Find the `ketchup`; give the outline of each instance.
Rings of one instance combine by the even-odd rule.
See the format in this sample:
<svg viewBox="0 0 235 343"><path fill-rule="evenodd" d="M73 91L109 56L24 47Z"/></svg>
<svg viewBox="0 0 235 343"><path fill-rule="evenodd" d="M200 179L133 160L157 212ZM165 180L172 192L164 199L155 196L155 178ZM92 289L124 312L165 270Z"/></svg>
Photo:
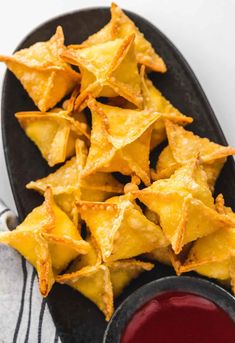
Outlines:
<svg viewBox="0 0 235 343"><path fill-rule="evenodd" d="M122 336L121 343L182 343L235 343L235 322L226 314L224 310L219 307L212 302L200 296L182 292L165 292L150 301L135 313L130 321L127 325Z"/></svg>

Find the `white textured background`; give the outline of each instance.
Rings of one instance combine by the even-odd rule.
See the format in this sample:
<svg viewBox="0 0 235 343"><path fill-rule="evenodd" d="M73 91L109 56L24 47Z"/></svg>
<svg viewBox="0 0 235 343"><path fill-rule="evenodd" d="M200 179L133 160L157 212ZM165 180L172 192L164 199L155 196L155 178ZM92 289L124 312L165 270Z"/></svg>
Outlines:
<svg viewBox="0 0 235 343"><path fill-rule="evenodd" d="M118 4L122 7L135 12L145 17L154 24L168 36L183 54L191 66L198 78L217 116L229 143L235 147L235 115L234 111L235 103L235 22L234 18L235 12L235 0L131 0L127 1L119 0ZM26 34L42 22L54 16L81 8L94 6L109 5L110 1L52 0L0 0L0 54L10 54ZM23 283L22 264L21 259L17 253L6 247L1 247L0 260L0 310L1 315L0 330L0 343L11 343L19 310L19 304ZM33 281L33 269L27 264L28 279L26 283L25 302L21 325L18 335L17 343L25 342L26 327L29 317L30 299L33 288L32 317L29 342L37 342L38 321L42 301L37 288ZM15 209L6 171L1 140L0 140L0 195L11 208ZM46 309L42 334L41 342L54 342L53 326L47 309ZM0 89L5 68L0 65ZM11 98L14 102L14 92Z"/></svg>

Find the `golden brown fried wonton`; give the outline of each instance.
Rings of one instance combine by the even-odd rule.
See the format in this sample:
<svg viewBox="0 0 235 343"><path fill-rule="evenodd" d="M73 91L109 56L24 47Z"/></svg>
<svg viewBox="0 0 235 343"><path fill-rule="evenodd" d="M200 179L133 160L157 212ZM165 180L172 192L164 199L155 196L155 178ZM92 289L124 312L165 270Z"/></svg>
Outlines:
<svg viewBox="0 0 235 343"><path fill-rule="evenodd" d="M85 41L80 45L72 47L81 48L88 47L93 45L102 43L118 38L124 38L129 35L134 33L136 37L135 40L135 47L136 57L139 64L144 65L150 69L154 71L161 72L166 72L166 66L163 60L156 52L150 43L139 30L131 19L114 3L112 3L111 8L111 21L104 27L99 31L91 36Z"/></svg>
<svg viewBox="0 0 235 343"><path fill-rule="evenodd" d="M149 162L150 142L152 126L158 119L159 115L157 112L153 113L146 110L142 111L123 109L99 103L92 99L90 99L88 104L92 113L92 121L91 144L85 169L83 175L88 175L97 171L112 172L117 171L127 175L137 175L147 186L150 182L149 173Z"/></svg>
<svg viewBox="0 0 235 343"><path fill-rule="evenodd" d="M80 292L85 296L95 303L104 314L107 321L109 320L113 313L113 303L114 297L117 297L128 284L142 272L151 270L153 268L153 264L139 261L132 259L106 263L102 263L98 252L96 252L97 256L95 259L95 249L93 248L88 254L83 256L73 263L65 275L57 276L56 281L63 284L67 284Z"/></svg>
<svg viewBox="0 0 235 343"><path fill-rule="evenodd" d="M37 145L42 155L48 162L49 166L53 166L56 164L64 162L67 158L75 154L75 142L78 138L88 140L90 137L89 129L82 114L83 113L73 113L70 104L67 110L59 109L55 108L49 112L20 112L16 113L16 117L29 138Z"/></svg>
<svg viewBox="0 0 235 343"><path fill-rule="evenodd" d="M235 292L235 276L234 272L235 264L235 228L228 227L217 231L205 237L198 239L194 244L190 251L187 259L180 268L181 273L194 270L200 274L217 279L231 282L234 294ZM217 197L217 203L222 201L222 207L219 203L219 211L228 216L235 222L235 215L230 208L224 207L222 194Z"/></svg>
<svg viewBox="0 0 235 343"><path fill-rule="evenodd" d="M177 170L170 178L156 181L151 186L140 191L133 192L148 208L157 213L160 219L160 224L168 240L170 241L172 248L176 254L180 253L184 245L199 238L207 235L217 230L233 225L232 220L223 214L219 214L215 209L213 197L208 187L206 174L196 159L191 161L186 165Z"/></svg>
<svg viewBox="0 0 235 343"><path fill-rule="evenodd" d="M103 260L106 262L133 257L152 250L155 248L165 246L169 244L162 232L161 228L148 220L143 214L141 210L132 199L132 195L128 194L127 195L116 197L109 199L105 202L78 202L77 205L82 218L86 223L92 235L94 236L101 251Z"/></svg>
<svg viewBox="0 0 235 343"><path fill-rule="evenodd" d="M193 118L184 115L169 102L153 84L151 80L149 80L145 74L145 69L142 65L140 74L141 78L142 88L142 92L144 100L144 108L148 109L152 111L158 111L162 115L161 119L157 121L154 125L151 140L151 149L152 149L161 143L166 139L166 135L165 120L168 119L173 122L178 124L184 126L192 122Z"/></svg>
<svg viewBox="0 0 235 343"><path fill-rule="evenodd" d="M145 254L144 256L148 259L152 261L159 261L159 262L164 264L171 265L171 260L170 256L169 249L170 244L165 246L159 247L150 252ZM145 215L147 219L148 219L157 225L159 225L159 218L156 212L151 211L149 208L146 208L144 212Z"/></svg>
<svg viewBox="0 0 235 343"><path fill-rule="evenodd" d="M117 39L82 49L67 49L62 55L65 61L79 66L82 75L81 84L81 92L77 99L75 104L76 108L82 109L86 106L86 102L90 94L95 98L103 96L106 97L114 97L120 95L132 103L141 108L143 103L143 99L141 94L140 79L134 49L134 35L130 35L122 39Z"/></svg>
<svg viewBox="0 0 235 343"><path fill-rule="evenodd" d="M169 177L172 173L182 165L186 164L196 156L194 155L199 155L204 169L207 175L209 187L213 191L215 182L226 160L226 157L230 155L235 154L235 150L229 146L224 146L211 142L206 138L202 138L196 135L192 132L186 130L182 127L170 121L165 121L168 141L169 145L163 150L159 157L156 168L156 179L165 178Z"/></svg>
<svg viewBox="0 0 235 343"><path fill-rule="evenodd" d="M48 188L45 193L45 200L42 205L34 209L14 231L0 233L0 243L6 244L12 247L22 254L36 269L38 274L40 291L43 296L47 296L54 282L55 275L62 271L78 254L86 254L89 249L89 245L81 237L77 229L67 216L54 202L51 190Z"/></svg>
<svg viewBox="0 0 235 343"><path fill-rule="evenodd" d="M58 26L55 34L48 42L39 42L25 49L15 52L13 56L0 56L0 61L5 62L7 66L15 75L20 81L35 104L42 112L44 112L56 105L66 94L70 93L80 80L80 75L76 72L66 63L61 59L60 55L64 49L64 37L62 28Z"/></svg>
<svg viewBox="0 0 235 343"><path fill-rule="evenodd" d="M85 165L87 156L87 149L84 143L80 139L75 143L76 149L76 157L74 157L53 173L50 174L46 177L35 181L31 181L26 187L29 189L33 189L43 193L45 192L48 186L52 189L57 204L77 223L77 210L74 202L78 200L97 201L103 201L117 193L123 193L123 187L111 174L98 172L98 173L81 178L81 174Z"/></svg>

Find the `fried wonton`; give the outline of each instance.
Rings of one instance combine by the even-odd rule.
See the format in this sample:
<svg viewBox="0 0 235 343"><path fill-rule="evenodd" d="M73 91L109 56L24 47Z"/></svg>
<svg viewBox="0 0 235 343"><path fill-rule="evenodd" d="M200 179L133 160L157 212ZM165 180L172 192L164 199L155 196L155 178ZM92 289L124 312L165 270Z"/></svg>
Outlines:
<svg viewBox="0 0 235 343"><path fill-rule="evenodd" d="M82 219L86 222L87 226L91 233L95 238L102 254L102 257L105 262L119 260L137 256L143 253L149 252L155 248L165 246L169 244L162 232L161 228L150 221L146 218L139 207L133 200L131 194L125 194L127 195L112 198L107 200L106 202L89 202L81 201L77 203L78 209Z"/></svg>
<svg viewBox="0 0 235 343"><path fill-rule="evenodd" d="M14 231L0 233L0 243L6 244L14 248L26 258L36 269L38 274L40 291L43 296L47 296L54 282L55 275L65 269L70 262L80 254L86 254L89 250L89 244L82 239L77 229L72 222L62 210L55 204L51 190L48 188L45 193L45 200L42 205L34 209Z"/></svg>
<svg viewBox="0 0 235 343"><path fill-rule="evenodd" d="M86 101L91 94L94 98L103 96L108 97L114 97L120 95L128 100L132 103L141 108L143 103L143 99L141 93L140 78L134 51L134 35L130 35L123 39L118 39L86 48L82 49L67 49L61 56L69 63L79 66L82 75L81 84L81 92L77 99L75 104L76 108L83 109L86 105Z"/></svg>
<svg viewBox="0 0 235 343"><path fill-rule="evenodd" d="M35 181L31 181L26 187L29 189L33 189L43 194L49 186L52 189L56 203L71 217L76 224L77 221L77 209L74 202L78 200L97 201L103 201L116 194L123 193L123 187L111 174L98 172L98 173L81 178L81 174L85 165L87 156L87 149L84 142L77 140L75 145L76 147L76 157L72 157L72 159L68 161L61 167L46 177Z"/></svg>
<svg viewBox="0 0 235 343"><path fill-rule="evenodd" d="M166 66L163 60L156 52L153 47L150 43L139 30L131 19L114 3L112 3L111 8L111 21L104 27L99 31L91 36L85 41L80 45L72 47L79 48L83 48L106 42L118 38L124 38L129 35L134 33L136 38L135 39L135 51L137 60L139 64L144 65L153 71L162 72L162 73L166 72Z"/></svg>
<svg viewBox="0 0 235 343"><path fill-rule="evenodd" d="M178 124L184 126L192 122L193 118L184 115L169 102L153 84L151 80L149 80L145 74L145 69L142 65L140 74L141 78L142 88L142 92L144 100L144 108L154 111L158 111L162 115L160 120L157 121L154 125L151 140L151 149L152 149L161 143L166 139L166 135L165 120L168 119L173 122Z"/></svg>
<svg viewBox="0 0 235 343"><path fill-rule="evenodd" d="M117 297L128 284L142 272L151 270L153 268L153 264L139 261L132 259L106 263L102 263L100 257L95 258L95 252L94 248L86 255L82 256L76 261L72 265L69 269L66 274L57 276L56 281L63 284L67 284L83 294L84 296L88 298L97 305L99 309L103 312L107 321L111 318L114 310L113 301L114 303L114 297Z"/></svg>
<svg viewBox="0 0 235 343"><path fill-rule="evenodd" d="M233 292L235 293L235 276L234 272L235 264L235 228L228 227L217 231L207 236L197 240L194 244L185 263L180 268L181 273L193 270L203 275L223 281L230 281L233 288ZM235 215L230 208L226 207L222 204L222 209L220 205L220 212L228 216L233 220L235 220ZM223 202L223 198L220 194L216 202Z"/></svg>
<svg viewBox="0 0 235 343"><path fill-rule="evenodd" d="M143 111L123 109L116 107L105 105L95 101L94 99L90 99L88 105L92 113L92 121L91 144L85 169L83 175L88 175L97 171L110 172L118 171L126 175L137 175L146 185L150 184L149 165L150 139L153 124L158 120L159 116L158 112Z"/></svg>
<svg viewBox="0 0 235 343"><path fill-rule="evenodd" d="M163 264L165 264L171 266L172 264L169 252L169 247L167 246L165 247L163 247L155 249L149 253L145 254L145 257L151 261L157 261Z"/></svg>
<svg viewBox="0 0 235 343"><path fill-rule="evenodd" d="M145 217L157 225L161 224L160 223L160 221L159 217L156 212L151 211L147 206L144 211L144 215L147 216Z"/></svg>
<svg viewBox="0 0 235 343"><path fill-rule="evenodd" d="M159 262L164 264L171 265L171 261L170 257L169 248L170 245L165 245L167 246L159 247L150 252L145 254L144 256L148 259L152 261L159 261ZM156 212L151 211L149 208L146 208L144 212L145 215L147 219L148 219L157 225L159 225L159 217Z"/></svg>
<svg viewBox="0 0 235 343"><path fill-rule="evenodd" d="M151 186L140 191L133 192L149 209L157 213L160 219L160 224L163 231L167 238L170 242L173 250L178 255L185 244L207 235L217 230L233 225L232 220L225 215L219 213L215 210L214 201L208 186L206 174L196 158L184 166L177 170L170 178L156 181Z"/></svg>
<svg viewBox="0 0 235 343"><path fill-rule="evenodd" d="M15 75L18 78L29 95L33 100L36 106L43 112L44 112L56 105L66 94L70 93L79 82L80 80L80 75L71 68L60 56L64 49L64 37L62 28L58 25L56 32L49 41L36 43L28 48L15 52L13 56L0 56L0 61L5 62L7 66Z"/></svg>
<svg viewBox="0 0 235 343"><path fill-rule="evenodd" d="M56 164L64 162L67 158L73 156L75 153L75 141L79 138L87 141L90 137L89 128L82 113L73 112L73 106L70 104L74 101L72 98L68 105L68 109L66 110L56 108L48 112L20 112L16 113L16 117L27 135L38 147L42 155L48 162L49 166L53 166Z"/></svg>
<svg viewBox="0 0 235 343"><path fill-rule="evenodd" d="M156 168L156 174L155 176L157 179L169 177L173 172L181 166L188 163L192 159L194 158L196 154L199 154L204 169L207 175L209 187L213 191L215 182L226 160L227 156L235 154L235 150L229 146L224 146L211 142L206 138L202 138L196 135L192 132L186 130L182 127L170 121L165 121L168 141L169 145L163 150L159 157Z"/></svg>

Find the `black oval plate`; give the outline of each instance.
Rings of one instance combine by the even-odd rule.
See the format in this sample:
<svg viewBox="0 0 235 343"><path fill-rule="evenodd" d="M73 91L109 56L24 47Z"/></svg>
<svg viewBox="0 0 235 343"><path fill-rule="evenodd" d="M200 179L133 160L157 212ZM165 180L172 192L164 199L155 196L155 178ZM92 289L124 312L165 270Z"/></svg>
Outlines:
<svg viewBox="0 0 235 343"><path fill-rule="evenodd" d="M15 112L36 109L32 101L28 96L19 82L11 72L7 71L3 84L2 99L2 130L4 149L8 172L13 193L19 216L21 220L36 206L42 202L42 198L38 194L25 189L25 184L32 180L45 176L51 171L34 144L27 138L14 116ZM162 74L152 73L151 78L164 95L177 107L184 113L194 118L194 122L190 127L193 131L203 137L207 137L215 142L226 145L227 143L215 116L194 74L180 53L174 46L159 30L146 20L131 12L126 12L137 25L163 58L168 66L168 73ZM63 342L79 343L102 342L104 331L107 325L101 312L87 299L69 287L56 284L47 299L48 305L60 336ZM24 39L17 49L28 47L36 42L49 39L58 25L63 25L66 40L66 44L79 43L86 39L89 35L97 31L109 21L110 17L109 8L94 8L67 14L51 20L37 28ZM222 191L225 196L227 205L231 206L235 205L235 168L233 159L229 157L217 184L216 193ZM173 269L159 264L153 271L144 274L127 288L117 302L119 303L134 290L146 283L162 276L174 274Z"/></svg>

